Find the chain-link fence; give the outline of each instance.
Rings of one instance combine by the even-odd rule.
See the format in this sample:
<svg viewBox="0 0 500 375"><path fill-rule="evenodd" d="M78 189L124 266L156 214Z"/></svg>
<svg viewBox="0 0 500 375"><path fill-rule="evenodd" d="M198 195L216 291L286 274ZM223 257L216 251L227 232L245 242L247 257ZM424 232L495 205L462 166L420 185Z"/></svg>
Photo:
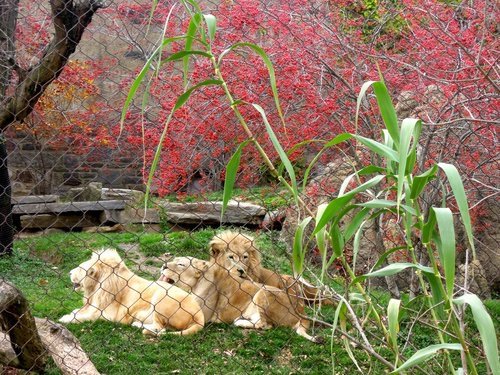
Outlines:
<svg viewBox="0 0 500 375"><path fill-rule="evenodd" d="M51 373L266 373L348 373L358 368L380 374L386 366L355 328L375 320L368 312L366 321L349 320L337 329L352 342L344 348L340 334L333 335L334 345L316 345L332 337L332 326L339 316L338 301L349 297L341 291L350 278L341 262L334 262L321 272L322 256L317 246L309 244L303 278L293 278L292 251L300 219L337 195L347 177L375 160L352 145L322 150L324 142L346 131L377 139L381 136L380 120L373 96L361 101L359 122L355 118L358 93L364 82L384 76L399 118L420 117L425 123L417 152L419 174L434 162L455 163L463 177L475 233L477 260L472 268L465 232L457 228L457 284L486 299L498 298L500 276L497 125L499 112L496 4L488 2L336 1L286 0L199 1L202 12L216 16L218 29L210 47L217 56L239 41L260 45L274 65L285 126L276 111L267 66L255 49L236 49L226 54L218 67L235 101L231 105L220 86L206 86L192 92L189 102L170 116L178 96L201 81L217 78L202 52L167 60L187 47L186 38L164 44L160 58L153 54L163 40L184 34L194 26L183 2L167 1L142 1L46 1L2 0L1 6L0 177L0 369L10 375L18 366ZM248 127L279 170L279 159L258 112L240 103L260 103L295 168L299 181L309 178L300 196L305 203L300 210L288 189L278 183L254 147L243 148L233 198L221 220L225 169L232 155L248 137L230 108L240 106ZM407 250L395 250L380 263L381 255L406 243L399 218L388 214L373 219L355 240L360 253L354 254L352 239L345 251L356 275L368 272L375 266L409 260ZM370 297L383 307L390 298L420 295L417 274L369 280ZM400 339L407 353L434 342L433 334L401 321ZM458 213L447 187L436 183L422 197L424 211L445 201ZM146 185L158 145L163 150L146 199ZM407 309L424 320L423 308L417 303ZM349 351L369 353L355 363L349 359ZM384 342L383 337L368 328L369 341ZM416 253L421 263L430 264L423 249ZM121 123L123 104L130 99L130 106ZM446 371L437 360L432 371ZM139 86L134 80L142 73L146 77ZM204 47L195 38L192 49ZM130 88L138 88L133 99L129 94ZM181 335L159 335L167 330ZM38 318L31 322L28 311Z"/></svg>

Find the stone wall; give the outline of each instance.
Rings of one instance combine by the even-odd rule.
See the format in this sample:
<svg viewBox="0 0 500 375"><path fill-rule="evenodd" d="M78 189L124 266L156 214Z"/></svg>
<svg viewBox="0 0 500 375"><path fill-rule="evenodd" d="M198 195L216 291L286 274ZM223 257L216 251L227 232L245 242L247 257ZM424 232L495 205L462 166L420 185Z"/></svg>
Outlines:
<svg viewBox="0 0 500 375"><path fill-rule="evenodd" d="M116 150L99 147L93 148L89 153L81 154L70 147L59 150L47 148L38 147L31 137L25 134L12 132L8 138L8 150L9 156L8 163L12 186L14 196L38 194L63 193L73 187L87 185L91 182L100 182L104 187L113 188L126 188L138 190L143 190L142 174L142 156L132 154L126 150Z"/></svg>

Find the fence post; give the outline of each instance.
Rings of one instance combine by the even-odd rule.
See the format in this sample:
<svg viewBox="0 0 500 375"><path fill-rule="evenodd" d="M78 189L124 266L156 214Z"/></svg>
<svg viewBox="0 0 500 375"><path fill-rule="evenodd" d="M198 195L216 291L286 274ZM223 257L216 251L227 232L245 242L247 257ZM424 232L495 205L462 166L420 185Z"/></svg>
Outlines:
<svg viewBox="0 0 500 375"><path fill-rule="evenodd" d="M12 215L11 196L11 188L9 175L7 165L7 159L6 140L3 134L0 134L0 255L8 255L12 254L12 248L14 232Z"/></svg>

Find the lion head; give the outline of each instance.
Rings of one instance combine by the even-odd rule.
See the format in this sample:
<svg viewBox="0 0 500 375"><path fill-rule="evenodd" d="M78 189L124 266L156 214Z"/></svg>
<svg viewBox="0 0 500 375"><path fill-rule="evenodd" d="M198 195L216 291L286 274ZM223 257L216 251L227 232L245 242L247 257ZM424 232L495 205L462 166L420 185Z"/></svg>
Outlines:
<svg viewBox="0 0 500 375"><path fill-rule="evenodd" d="M94 252L91 258L70 271L70 278L76 291L83 291L85 297L98 294L100 291L113 296L124 287L122 284L126 285L127 280L119 275L128 271L128 269L115 249L103 249L97 252Z"/></svg>
<svg viewBox="0 0 500 375"><path fill-rule="evenodd" d="M182 257L169 257L166 263L162 266L160 280L177 286L187 291L190 291L197 284L198 280L208 268L208 262L203 260L188 256Z"/></svg>
<svg viewBox="0 0 500 375"><path fill-rule="evenodd" d="M215 235L209 244L210 252L212 258L218 264L227 270L241 277L246 276L252 277L260 267L261 257L259 250L254 245L254 238L247 234L228 230Z"/></svg>

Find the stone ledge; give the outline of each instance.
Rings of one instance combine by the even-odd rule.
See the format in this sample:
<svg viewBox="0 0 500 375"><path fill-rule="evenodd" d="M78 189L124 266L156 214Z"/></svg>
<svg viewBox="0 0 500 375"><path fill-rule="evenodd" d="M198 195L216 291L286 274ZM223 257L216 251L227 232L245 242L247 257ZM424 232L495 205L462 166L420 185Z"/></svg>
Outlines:
<svg viewBox="0 0 500 375"><path fill-rule="evenodd" d="M120 200L107 200L105 201L75 202L61 203L52 203L30 204L19 204L13 205L12 210L13 214L18 215L43 214L47 213L51 214L55 214L69 212L79 212L98 211L122 209L126 207L127 202Z"/></svg>
<svg viewBox="0 0 500 375"><path fill-rule="evenodd" d="M190 225L197 224L217 224L221 223L239 225L260 225L266 213L265 207L250 203L232 200L229 202L225 213L221 220L222 201L206 202L183 203L165 202L158 205L165 211L160 214L169 223Z"/></svg>

